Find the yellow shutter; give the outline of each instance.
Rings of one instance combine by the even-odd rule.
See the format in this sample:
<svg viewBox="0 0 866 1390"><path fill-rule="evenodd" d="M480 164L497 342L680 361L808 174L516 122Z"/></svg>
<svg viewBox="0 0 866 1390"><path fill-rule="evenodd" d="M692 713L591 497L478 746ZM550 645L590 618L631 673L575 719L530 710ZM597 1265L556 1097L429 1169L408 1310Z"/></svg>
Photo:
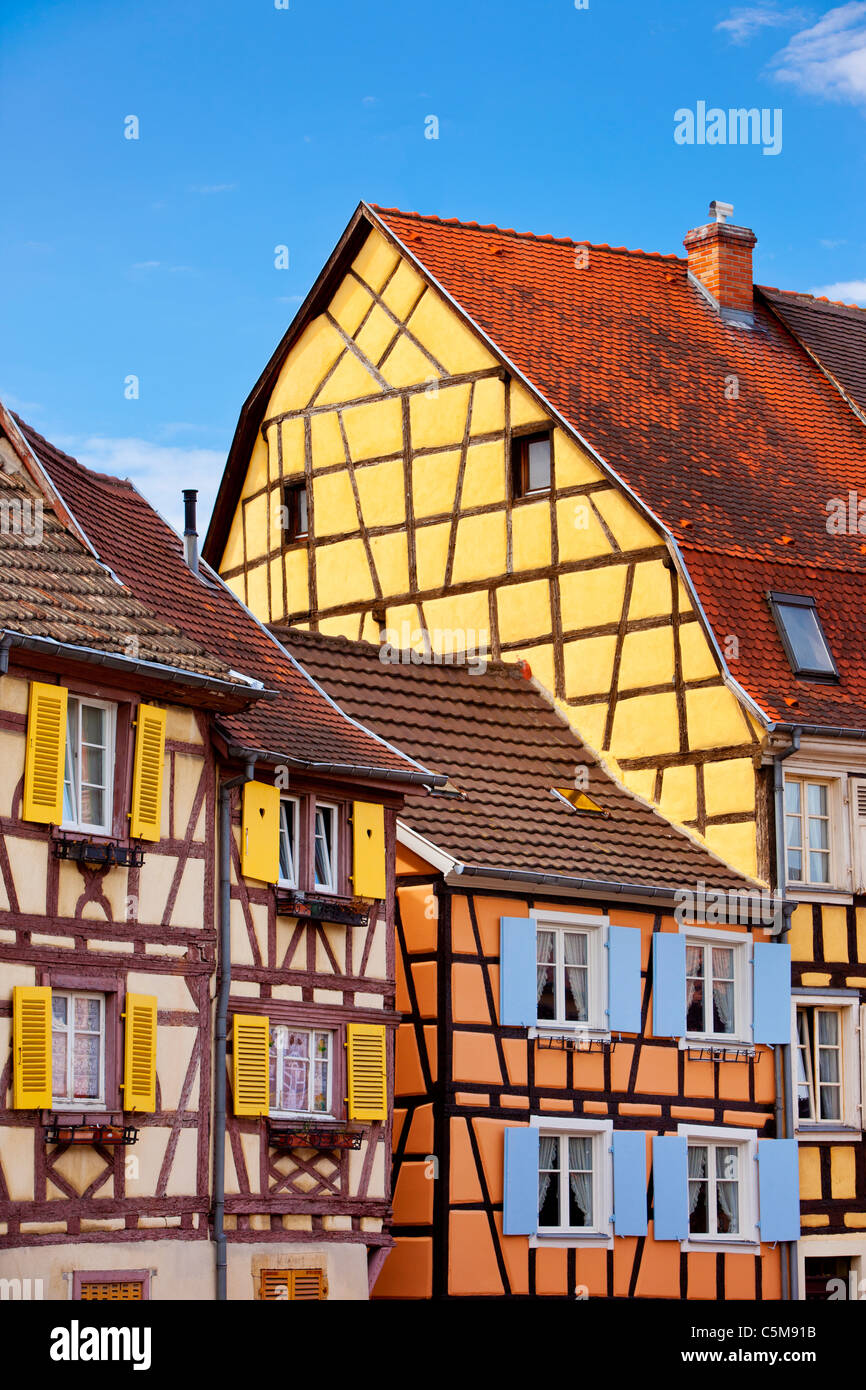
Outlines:
<svg viewBox="0 0 866 1390"><path fill-rule="evenodd" d="M298 1301L321 1300L327 1297L328 1288L323 1269L300 1269L296 1270L276 1269L264 1269L260 1275L260 1299L268 1301Z"/></svg>
<svg viewBox="0 0 866 1390"><path fill-rule="evenodd" d="M358 1023L347 1025L348 1079L349 1119L364 1121L385 1121L387 1114L386 1030L384 1025Z"/></svg>
<svg viewBox="0 0 866 1390"><path fill-rule="evenodd" d="M127 993L125 1004L125 1034L123 1100L123 1110L152 1114L156 1108L156 1052L157 1030L157 996Z"/></svg>
<svg viewBox="0 0 866 1390"><path fill-rule="evenodd" d="M138 708L133 778L132 807L130 817L130 837L153 841L160 840L166 716L166 711L153 706L142 704Z"/></svg>
<svg viewBox="0 0 866 1390"><path fill-rule="evenodd" d="M384 807L379 804L357 801L353 805L353 849L354 853L353 876L354 893L359 897L382 899L386 897L386 865L384 819Z"/></svg>
<svg viewBox="0 0 866 1390"><path fill-rule="evenodd" d="M243 875L269 883L276 883L279 875L279 816L280 794L277 787L256 781L245 783L243 790L241 839L241 866Z"/></svg>
<svg viewBox="0 0 866 1390"><path fill-rule="evenodd" d="M60 686L31 682L29 694L26 756L22 816L27 821L60 824L63 818L63 794L68 690Z"/></svg>
<svg viewBox="0 0 866 1390"><path fill-rule="evenodd" d="M27 986L13 986L13 1108L18 1109L50 1109L52 1102L52 1016L51 989L47 987Z"/></svg>
<svg viewBox="0 0 866 1390"><path fill-rule="evenodd" d="M233 1074L234 1114L240 1116L267 1115L269 1108L269 1044L270 1026L268 1017L236 1014L233 1019Z"/></svg>
<svg viewBox="0 0 866 1390"><path fill-rule="evenodd" d="M82 1280L79 1297L83 1301L109 1300L114 1301L142 1301L144 1297L143 1290L143 1282L139 1280L127 1281L104 1281Z"/></svg>

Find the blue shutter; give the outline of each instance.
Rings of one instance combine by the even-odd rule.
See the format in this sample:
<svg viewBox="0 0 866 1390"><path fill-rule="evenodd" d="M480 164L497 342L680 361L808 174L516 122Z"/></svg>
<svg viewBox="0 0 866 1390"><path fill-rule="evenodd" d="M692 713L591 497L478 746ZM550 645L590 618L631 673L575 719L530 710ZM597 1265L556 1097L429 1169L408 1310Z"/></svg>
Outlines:
<svg viewBox="0 0 866 1390"><path fill-rule="evenodd" d="M638 1131L614 1130L612 1135L613 1145L614 1228L616 1236L642 1236L647 1234L648 1225L647 1220L646 1185L647 1178L645 1133Z"/></svg>
<svg viewBox="0 0 866 1390"><path fill-rule="evenodd" d="M791 1043L792 1028L791 1013L791 949L789 945L776 942L755 943L753 961L754 1017L754 1042L764 1044Z"/></svg>
<svg viewBox="0 0 866 1390"><path fill-rule="evenodd" d="M537 976L536 923L534 918L516 918L502 917L500 921L500 1024L505 1025L532 1026L537 1023Z"/></svg>
<svg viewBox="0 0 866 1390"><path fill-rule="evenodd" d="M759 1193L759 1216L760 1238L762 1242L798 1241L800 1233L798 1144L795 1139L759 1140L758 1149Z"/></svg>
<svg viewBox="0 0 866 1390"><path fill-rule="evenodd" d="M609 958L608 963L609 993L608 1026L612 1030L639 1034L641 1027L641 929L610 925L608 937Z"/></svg>
<svg viewBox="0 0 866 1390"><path fill-rule="evenodd" d="M538 1225L538 1186L539 1132L536 1127L511 1127L505 1128L503 1234L508 1235L535 1235Z"/></svg>
<svg viewBox="0 0 866 1390"><path fill-rule="evenodd" d="M686 961L685 938L682 934L656 932L653 941L653 1036L682 1037L686 1030Z"/></svg>
<svg viewBox="0 0 866 1390"><path fill-rule="evenodd" d="M653 1177L654 1235L656 1240L684 1240L689 1235L687 1139L683 1136L655 1136L653 1140Z"/></svg>

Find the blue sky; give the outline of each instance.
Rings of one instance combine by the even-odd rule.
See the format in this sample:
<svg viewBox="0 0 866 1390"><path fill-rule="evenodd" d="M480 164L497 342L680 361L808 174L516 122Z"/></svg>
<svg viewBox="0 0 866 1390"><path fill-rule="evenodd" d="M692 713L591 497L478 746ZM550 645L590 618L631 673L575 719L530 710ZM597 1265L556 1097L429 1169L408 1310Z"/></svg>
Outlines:
<svg viewBox="0 0 866 1390"><path fill-rule="evenodd" d="M131 477L172 521L179 519L181 487L199 485L206 520L240 406L360 199L529 230L678 253L686 230L706 220L709 199L727 200L757 233L756 280L866 302L866 4L716 4L702 0L588 0L440 0L427 6L392 0L272 0L4 1L0 29L0 130L5 170L0 239L4 276L0 395L45 434L93 466ZM782 152L765 156L760 146L675 144L675 111L708 106L782 109ZM274 268L277 245L289 246L289 269ZM139 139L123 136L128 116L138 117ZM138 400L123 394L129 375L139 377ZM439 139L424 138L429 116L438 119Z"/></svg>

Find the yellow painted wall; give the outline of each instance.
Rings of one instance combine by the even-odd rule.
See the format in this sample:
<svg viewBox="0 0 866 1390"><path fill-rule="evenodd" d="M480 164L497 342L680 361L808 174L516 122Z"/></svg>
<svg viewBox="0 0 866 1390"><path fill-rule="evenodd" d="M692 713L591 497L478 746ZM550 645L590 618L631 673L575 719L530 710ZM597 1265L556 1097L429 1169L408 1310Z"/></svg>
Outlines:
<svg viewBox="0 0 866 1390"><path fill-rule="evenodd" d="M373 605L383 605L392 632L409 623L408 645L418 646L425 627L433 647L488 646L508 659L525 658L582 736L628 786L654 800L662 771L661 805L668 818L702 831L709 848L747 872L756 872L754 751L759 740L744 710L722 681L711 646L669 561L663 536L562 427L553 429L555 496L509 502L508 430L553 423L528 390L505 374L489 350L377 230L373 230L324 311L308 324L289 352L268 402L222 561L225 578L263 620L311 623L329 633L376 639ZM311 540L284 545L280 513L281 487L306 474L312 499ZM666 765L684 750L703 754L685 769ZM671 621L675 606L682 619L677 637Z"/></svg>

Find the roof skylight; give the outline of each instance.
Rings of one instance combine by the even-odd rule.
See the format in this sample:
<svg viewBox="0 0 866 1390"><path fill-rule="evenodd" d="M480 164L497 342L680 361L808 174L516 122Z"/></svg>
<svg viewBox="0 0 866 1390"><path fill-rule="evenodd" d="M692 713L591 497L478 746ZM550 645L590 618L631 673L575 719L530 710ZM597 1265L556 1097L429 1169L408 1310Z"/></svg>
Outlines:
<svg viewBox="0 0 866 1390"><path fill-rule="evenodd" d="M814 598L787 594L770 593L769 597L776 624L792 669L796 675L838 679L838 673L822 627Z"/></svg>

